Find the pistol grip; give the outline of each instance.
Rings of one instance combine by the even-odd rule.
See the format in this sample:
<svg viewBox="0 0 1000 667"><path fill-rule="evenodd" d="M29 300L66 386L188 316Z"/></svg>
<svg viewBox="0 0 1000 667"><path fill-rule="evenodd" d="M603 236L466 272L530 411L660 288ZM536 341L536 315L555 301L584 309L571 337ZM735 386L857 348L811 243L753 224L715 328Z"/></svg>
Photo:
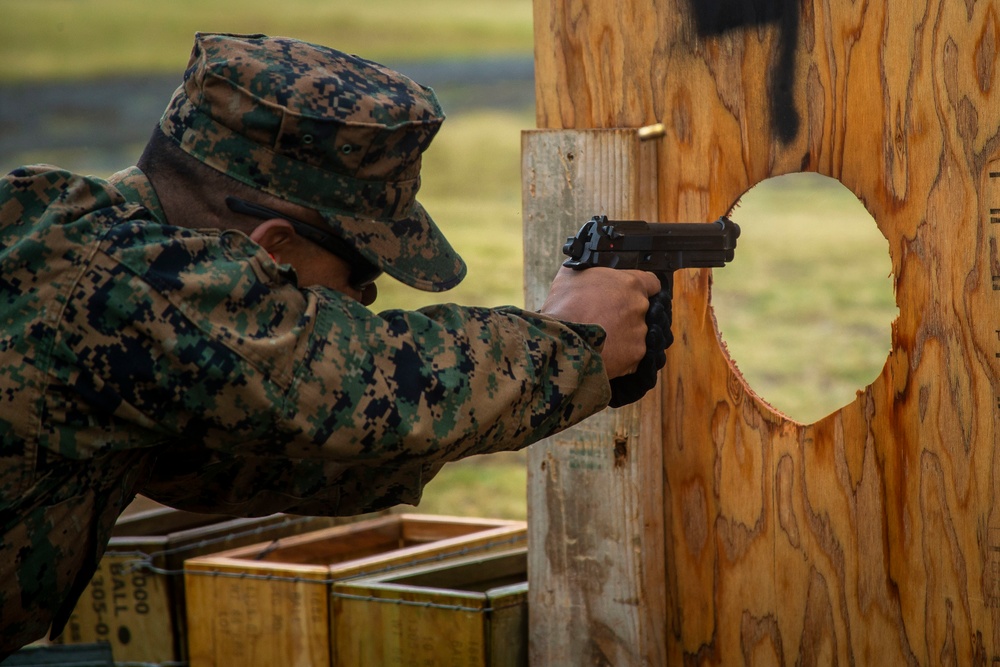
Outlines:
<svg viewBox="0 0 1000 667"><path fill-rule="evenodd" d="M665 350L673 343L672 324L672 273L660 276L662 290L650 299L650 305L646 314L647 333L646 340L646 353L634 373L610 380L612 396L609 406L618 407L637 401L656 385L659 371L665 364Z"/></svg>

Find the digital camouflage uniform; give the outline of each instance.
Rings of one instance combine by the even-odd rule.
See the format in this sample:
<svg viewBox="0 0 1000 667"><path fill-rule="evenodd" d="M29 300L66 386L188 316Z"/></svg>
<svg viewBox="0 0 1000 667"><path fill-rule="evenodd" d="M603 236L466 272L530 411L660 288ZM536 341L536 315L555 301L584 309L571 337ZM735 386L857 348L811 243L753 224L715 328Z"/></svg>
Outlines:
<svg viewBox="0 0 1000 667"><path fill-rule="evenodd" d="M329 288L299 288L289 267L280 266L243 233L170 227L148 179L135 167L102 181L39 165L16 170L0 183L0 656L42 635L51 621L58 630L93 572L118 515L139 491L173 507L243 516L283 512L324 515L356 513L418 500L423 486L446 462L473 454L522 447L604 408L610 392L598 351L604 335L598 327L566 324L514 308L482 309L443 305L412 312L373 312ZM186 77L163 116L160 128L190 154L246 184L320 211L329 226L392 276L421 289L444 290L461 280L465 267L414 198L419 182L420 155L442 122L433 93L389 70L323 47L263 36L198 35Z"/></svg>

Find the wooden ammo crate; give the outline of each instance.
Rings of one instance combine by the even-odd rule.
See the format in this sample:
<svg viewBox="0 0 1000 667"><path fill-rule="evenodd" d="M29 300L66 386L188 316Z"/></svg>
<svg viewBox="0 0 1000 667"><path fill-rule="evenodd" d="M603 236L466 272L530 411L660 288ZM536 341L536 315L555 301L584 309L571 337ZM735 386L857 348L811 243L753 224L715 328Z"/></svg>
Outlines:
<svg viewBox="0 0 1000 667"><path fill-rule="evenodd" d="M387 666L447 665L457 667L510 667L528 664L527 548L520 548L481 556L473 556L335 583L332 595L332 625L335 638L333 664L344 667L356 665Z"/></svg>
<svg viewBox="0 0 1000 667"><path fill-rule="evenodd" d="M187 560L185 570L191 667L250 665L266 666L288 664L331 665L331 624L330 591L334 581L376 573L389 573L417 563L437 562L470 553L481 554L526 544L526 522L408 514L397 514L284 539L270 545L262 544Z"/></svg>
<svg viewBox="0 0 1000 667"><path fill-rule="evenodd" d="M58 643L69 644L109 642L116 662L157 664L183 662L187 655L182 566L185 558L336 525L345 519L302 517L279 514L261 518L241 518L193 513L166 508L158 508L119 518L107 549L92 580L81 596Z"/></svg>

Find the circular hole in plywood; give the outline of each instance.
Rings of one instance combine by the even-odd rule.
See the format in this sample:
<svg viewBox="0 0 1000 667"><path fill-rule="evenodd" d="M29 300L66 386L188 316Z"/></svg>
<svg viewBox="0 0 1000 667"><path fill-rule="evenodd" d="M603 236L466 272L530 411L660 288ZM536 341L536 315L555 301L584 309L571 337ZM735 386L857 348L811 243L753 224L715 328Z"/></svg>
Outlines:
<svg viewBox="0 0 1000 667"><path fill-rule="evenodd" d="M871 215L853 193L836 180L815 174L800 173L771 178L750 189L738 202L729 216L742 227L734 262L713 272L712 301L719 333L733 361L752 390L775 409L798 422L812 423L848 404L881 373L891 347L891 326L898 313L893 291L888 244Z"/></svg>

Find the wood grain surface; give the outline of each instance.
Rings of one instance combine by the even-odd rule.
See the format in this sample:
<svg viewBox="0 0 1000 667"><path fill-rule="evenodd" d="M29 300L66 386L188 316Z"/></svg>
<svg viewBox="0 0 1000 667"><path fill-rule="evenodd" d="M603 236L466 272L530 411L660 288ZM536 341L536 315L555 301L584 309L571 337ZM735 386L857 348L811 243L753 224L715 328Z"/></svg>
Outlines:
<svg viewBox="0 0 1000 667"><path fill-rule="evenodd" d="M1000 7L998 0L859 2L848 0L735 2L535 0L537 125L573 136L592 127L618 132L662 121L667 132L655 142L654 184L632 184L641 199L629 206L662 221L708 221L726 213L747 189L770 176L811 170L837 179L862 200L888 242L899 314L884 370L854 401L815 424L799 424L776 412L749 389L719 343L711 307L709 271L685 271L675 280L674 333L656 407L644 402L638 421L653 422L645 410L658 411L659 432L641 432L636 451L659 450L662 475L643 474L635 485L615 487L607 508L624 522L637 521L620 509L661 497L663 510L645 520L665 526L661 550L642 555L642 580L629 568L609 568L607 581L583 587L574 561L559 561L536 549L558 588L572 589L578 604L546 607L543 596L532 597L532 656L544 664L990 664L1000 659L1000 453L997 424L1000 398ZM594 484L560 485L556 507L541 450L531 462L532 521L562 531L546 539L570 542L589 531L574 508L592 505ZM540 237L551 207L613 207L576 182L559 197L532 194L526 157L525 191L526 239ZM643 589L653 601L663 598L662 618L641 599L611 631L594 623L619 589ZM580 632L573 640L534 633L536 617L557 614ZM616 418L605 418L600 441L613 448ZM583 172L607 173L609 160L596 155ZM528 283L546 284L537 264L527 263ZM643 535L641 524L617 532Z"/></svg>

